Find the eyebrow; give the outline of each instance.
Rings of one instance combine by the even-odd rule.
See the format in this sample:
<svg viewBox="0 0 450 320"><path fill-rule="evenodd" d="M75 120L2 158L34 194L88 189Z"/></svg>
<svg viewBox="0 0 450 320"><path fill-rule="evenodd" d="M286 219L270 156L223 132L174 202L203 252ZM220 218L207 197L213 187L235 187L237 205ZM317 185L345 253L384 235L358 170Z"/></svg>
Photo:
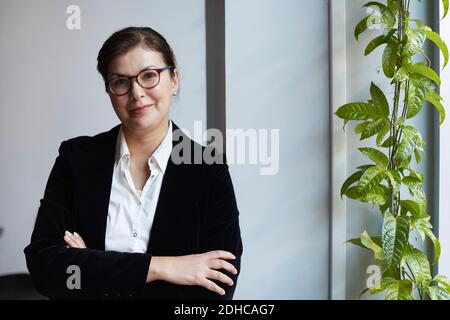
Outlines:
<svg viewBox="0 0 450 320"><path fill-rule="evenodd" d="M123 76L128 77L128 75L123 74L115 72L110 74L112 75L110 76ZM154 65L150 65L140 70L139 73L142 72L142 71L153 67L154 68L158 68Z"/></svg>

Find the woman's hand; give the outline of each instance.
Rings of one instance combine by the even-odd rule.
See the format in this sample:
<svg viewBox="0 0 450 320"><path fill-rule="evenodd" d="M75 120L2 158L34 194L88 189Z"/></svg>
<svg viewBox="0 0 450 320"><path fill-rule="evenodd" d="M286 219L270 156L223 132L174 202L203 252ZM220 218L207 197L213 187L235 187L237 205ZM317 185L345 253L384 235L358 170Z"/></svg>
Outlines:
<svg viewBox="0 0 450 320"><path fill-rule="evenodd" d="M147 282L158 280L166 281L173 284L182 285L197 285L222 295L226 294L224 290L211 280L217 280L231 286L234 284L232 279L225 274L216 270L223 269L235 275L239 272L233 265L225 260L237 259L232 253L220 250L216 250L205 253L171 257L165 256L153 256L151 260L147 277ZM64 237L68 248L86 248L84 241L80 235L75 232L73 234L66 230Z"/></svg>
<svg viewBox="0 0 450 320"><path fill-rule="evenodd" d="M224 290L211 280L217 280L231 286L233 285L233 280L225 274L216 270L223 269L234 274L238 273L237 269L230 263L224 259L237 259L232 253L220 250L206 252L206 253L172 257L161 256L157 257L152 257L147 278L147 283L156 280L161 280L180 285L197 285L222 295L226 294Z"/></svg>
<svg viewBox="0 0 450 320"><path fill-rule="evenodd" d="M69 248L86 248L84 241L80 235L75 232L73 234L68 231L66 231L64 236L64 240L66 241L68 249Z"/></svg>

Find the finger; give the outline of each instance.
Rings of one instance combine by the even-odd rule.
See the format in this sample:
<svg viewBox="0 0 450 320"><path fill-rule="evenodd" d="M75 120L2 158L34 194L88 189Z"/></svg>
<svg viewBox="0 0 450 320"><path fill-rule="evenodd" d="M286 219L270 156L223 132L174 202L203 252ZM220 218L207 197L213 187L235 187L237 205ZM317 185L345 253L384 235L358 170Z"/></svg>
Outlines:
<svg viewBox="0 0 450 320"><path fill-rule="evenodd" d="M73 234L77 240L82 246L82 247L86 247L85 243L81 236L78 233L74 232L74 234Z"/></svg>
<svg viewBox="0 0 450 320"><path fill-rule="evenodd" d="M81 238L81 237L75 235L75 232L74 234L70 233L69 232L70 237L77 243L77 247L79 248L83 248L84 247L84 243L82 239Z"/></svg>
<svg viewBox="0 0 450 320"><path fill-rule="evenodd" d="M236 259L236 257L230 252L222 250L216 250L208 252L213 258L226 259Z"/></svg>
<svg viewBox="0 0 450 320"><path fill-rule="evenodd" d="M65 234L64 237L65 242L71 247L77 247L77 243L67 234Z"/></svg>
<svg viewBox="0 0 450 320"><path fill-rule="evenodd" d="M225 294L225 290L220 287L212 281L205 278L200 282L200 286L201 286L220 295L224 295Z"/></svg>
<svg viewBox="0 0 450 320"><path fill-rule="evenodd" d="M71 247L80 248L82 248L83 247L81 243L78 241L74 235L67 231L66 230L65 239L67 239L66 242L68 242Z"/></svg>
<svg viewBox="0 0 450 320"><path fill-rule="evenodd" d="M234 283L232 279L223 273L220 272L215 270L210 270L207 277L208 278L212 280L217 280L221 282L230 285L231 287Z"/></svg>
<svg viewBox="0 0 450 320"><path fill-rule="evenodd" d="M235 266L228 262L224 260L218 259L212 259L210 262L209 266L210 268L218 270L219 269L223 269L235 275L239 272L238 271L235 267Z"/></svg>

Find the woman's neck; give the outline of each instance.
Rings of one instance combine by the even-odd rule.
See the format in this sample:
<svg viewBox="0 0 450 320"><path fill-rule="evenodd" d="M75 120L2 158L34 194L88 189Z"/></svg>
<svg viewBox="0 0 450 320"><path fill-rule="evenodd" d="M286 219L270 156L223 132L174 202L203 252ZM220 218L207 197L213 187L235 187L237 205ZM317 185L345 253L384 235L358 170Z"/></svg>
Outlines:
<svg viewBox="0 0 450 320"><path fill-rule="evenodd" d="M161 143L165 137L167 133L169 126L168 120L164 120L161 125L154 129L150 131L140 131L130 130L124 126L122 126L128 148L130 153L132 157L144 158L148 159L154 152Z"/></svg>

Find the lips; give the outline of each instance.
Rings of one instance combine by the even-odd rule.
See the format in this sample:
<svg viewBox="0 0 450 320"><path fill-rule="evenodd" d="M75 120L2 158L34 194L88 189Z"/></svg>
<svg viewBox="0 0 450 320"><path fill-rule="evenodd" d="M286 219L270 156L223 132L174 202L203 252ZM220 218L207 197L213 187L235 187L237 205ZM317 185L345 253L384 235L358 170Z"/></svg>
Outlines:
<svg viewBox="0 0 450 320"><path fill-rule="evenodd" d="M132 116L139 116L143 114L147 110L151 107L153 106L151 105L143 105L145 106L141 106L133 109L129 111Z"/></svg>

